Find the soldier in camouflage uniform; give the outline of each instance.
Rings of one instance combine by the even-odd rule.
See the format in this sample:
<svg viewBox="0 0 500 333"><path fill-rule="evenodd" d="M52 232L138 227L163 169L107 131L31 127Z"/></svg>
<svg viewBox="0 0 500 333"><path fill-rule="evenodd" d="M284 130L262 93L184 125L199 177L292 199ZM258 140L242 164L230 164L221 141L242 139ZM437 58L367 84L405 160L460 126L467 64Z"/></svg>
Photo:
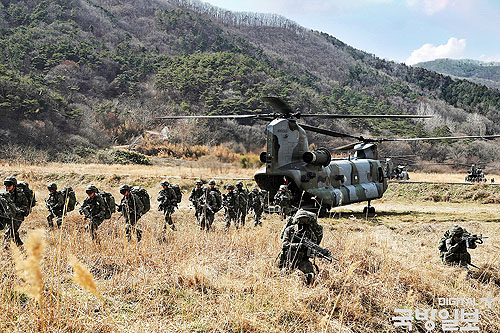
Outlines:
<svg viewBox="0 0 500 333"><path fill-rule="evenodd" d="M459 265L463 267L466 267L471 264L471 257L467 250L467 248L475 249L477 246L475 242L468 243L464 237L463 238L464 234L467 234L467 230L466 230L456 224L453 228L445 232L445 233L441 239L439 248L440 252L440 257L443 263L449 265Z"/></svg>
<svg viewBox="0 0 500 333"><path fill-rule="evenodd" d="M245 224L246 216L249 209L249 195L247 190L243 188L243 184L240 180L240 182L236 183L236 188L235 193L236 193L238 197L237 218L241 224L242 228Z"/></svg>
<svg viewBox="0 0 500 333"><path fill-rule="evenodd" d="M130 242L131 236L135 229L137 237L137 241L140 242L142 237L142 231L137 227L137 223L140 218L144 212L144 206L140 198L135 194L131 192L132 188L128 184L124 184L120 186L120 192L123 196L117 210L122 213L122 215L125 219L126 225L125 229L127 238Z"/></svg>
<svg viewBox="0 0 500 333"><path fill-rule="evenodd" d="M260 221L262 214L264 206L264 202L260 192L258 188L256 187L255 186L249 194L249 203L250 207L254 212L254 214L255 226L260 225L262 225L261 221Z"/></svg>
<svg viewBox="0 0 500 333"><path fill-rule="evenodd" d="M237 209L238 205L239 205L238 200L238 195L234 191L234 186L230 184L226 187L228 192L223 195L223 204L225 211L226 229L229 229L232 221L236 228L238 228Z"/></svg>
<svg viewBox="0 0 500 333"><path fill-rule="evenodd" d="M323 236L322 226L318 225L316 214L301 209L290 219L289 223L282 232L282 250L279 261L278 267L287 271L298 269L305 275L306 283L308 285L314 280L315 274L314 264L309 261L311 257L306 247L302 246L300 240L306 238L319 245Z"/></svg>
<svg viewBox="0 0 500 333"><path fill-rule="evenodd" d="M10 176L5 178L4 183L7 192L8 192L10 201L12 202L15 207L15 212L11 219L10 223L7 223L6 227L5 238L8 241L13 239L18 247L24 245L20 238L19 233L19 229L25 217L29 214L30 208L29 201L22 189L17 187L17 180L14 176Z"/></svg>
<svg viewBox="0 0 500 333"><path fill-rule="evenodd" d="M195 209L195 216L198 222L199 225L200 223L200 211L199 213L198 208L199 206L198 201L201 197L203 195L203 191L202 187L203 183L202 181L196 181L195 186L195 187L191 192L189 199L193 205Z"/></svg>
<svg viewBox="0 0 500 333"><path fill-rule="evenodd" d="M274 198L275 203L280 206L281 215L283 221L290 214L291 208L291 204L292 196L286 185L281 185L278 192L276 194Z"/></svg>
<svg viewBox="0 0 500 333"><path fill-rule="evenodd" d="M53 229L53 219L56 218L56 222L58 227L60 227L62 223L62 219L64 208L64 198L63 194L59 191L57 191L57 183L50 183L47 187L49 191L49 197L46 201L46 206L50 214L46 217L48 222L48 226Z"/></svg>
<svg viewBox="0 0 500 333"><path fill-rule="evenodd" d="M86 189L86 192L88 196L83 202L79 210L80 214L85 216L85 218L89 222L85 225L85 229L91 233L92 240L96 238L96 233L99 226L105 218L107 206L104 200L98 192L97 188L93 185L89 185Z"/></svg>
<svg viewBox="0 0 500 333"><path fill-rule="evenodd" d="M218 212L222 207L222 195L218 187L216 187L216 183L214 179L211 179L209 183L209 189L213 194L215 197L217 201L217 208L216 212Z"/></svg>
<svg viewBox="0 0 500 333"><path fill-rule="evenodd" d="M7 192L0 192L0 230L4 229L6 225L10 224L13 217L16 213L16 208L10 198L10 194Z"/></svg>
<svg viewBox="0 0 500 333"><path fill-rule="evenodd" d="M165 224L164 225L164 231L167 227L167 224L170 225L171 229L175 231L176 229L172 219L172 215L174 211L177 206L177 196L173 188L172 188L167 180L164 180L160 185L162 186L162 190L159 192L157 201L160 203L158 209L159 211L163 211L164 215Z"/></svg>
<svg viewBox="0 0 500 333"><path fill-rule="evenodd" d="M199 213L201 230L209 231L213 224L214 220L215 213L217 210L217 200L214 193L207 187L202 188L203 193L198 202L199 208L198 206Z"/></svg>

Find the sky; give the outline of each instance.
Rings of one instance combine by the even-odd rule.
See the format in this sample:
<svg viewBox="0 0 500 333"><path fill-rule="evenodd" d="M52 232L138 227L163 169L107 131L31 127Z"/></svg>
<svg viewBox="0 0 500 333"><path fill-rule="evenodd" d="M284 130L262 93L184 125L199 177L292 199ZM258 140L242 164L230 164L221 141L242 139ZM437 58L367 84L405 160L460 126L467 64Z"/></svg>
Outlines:
<svg viewBox="0 0 500 333"><path fill-rule="evenodd" d="M381 58L411 65L440 58L469 59L500 62L500 0L207 0L201 0L215 6L233 11L241 11L280 14L306 28L325 32L356 48L373 54Z"/></svg>

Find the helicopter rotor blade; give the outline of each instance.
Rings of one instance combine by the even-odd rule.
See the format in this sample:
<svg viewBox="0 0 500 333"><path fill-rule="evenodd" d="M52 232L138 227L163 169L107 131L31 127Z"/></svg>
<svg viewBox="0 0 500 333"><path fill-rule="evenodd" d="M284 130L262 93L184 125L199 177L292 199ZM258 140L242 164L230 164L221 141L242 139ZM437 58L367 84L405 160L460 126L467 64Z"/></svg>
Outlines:
<svg viewBox="0 0 500 333"><path fill-rule="evenodd" d="M414 138L390 138L374 139L370 139L372 143L373 142L384 142L407 141L415 141L438 140L450 140L473 139L482 139L489 140L497 138L500 138L500 135L477 135L475 136L459 136L437 137L430 137L424 138L426 137Z"/></svg>
<svg viewBox="0 0 500 333"><path fill-rule="evenodd" d="M359 140L364 140L364 138L360 136L355 136L348 134L337 132L330 130L317 127L304 124L297 124L299 125L305 130L306 130L326 135L334 137L345 137L354 139Z"/></svg>
<svg viewBox="0 0 500 333"><path fill-rule="evenodd" d="M252 119L272 121L275 117L274 114L247 114L243 115L218 115L196 116L165 116L157 117L154 119Z"/></svg>
<svg viewBox="0 0 500 333"><path fill-rule="evenodd" d="M406 119L408 118L413 119L428 118L432 118L432 115L405 115L401 114L395 115L357 115L345 114L347 115L339 114L297 114L297 118L313 117L320 118L332 119L351 118L374 118L378 119L382 118L397 119Z"/></svg>
<svg viewBox="0 0 500 333"><path fill-rule="evenodd" d="M287 116L289 116L293 111L289 105L281 99L277 97L263 97L262 99L267 103L269 104L275 109L281 113Z"/></svg>
<svg viewBox="0 0 500 333"><path fill-rule="evenodd" d="M359 142L356 142L352 143L342 146L334 148L333 149L333 150L338 151L345 151L354 149L355 146L359 144L363 143L363 141Z"/></svg>

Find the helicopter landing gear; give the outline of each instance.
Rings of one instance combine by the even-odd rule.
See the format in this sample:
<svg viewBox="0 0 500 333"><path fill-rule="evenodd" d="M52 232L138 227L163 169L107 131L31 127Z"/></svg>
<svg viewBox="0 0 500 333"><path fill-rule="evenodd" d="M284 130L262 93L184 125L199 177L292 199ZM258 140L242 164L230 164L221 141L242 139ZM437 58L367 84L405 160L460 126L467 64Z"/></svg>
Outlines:
<svg viewBox="0 0 500 333"><path fill-rule="evenodd" d="M368 201L368 205L363 209L363 214L368 215L374 215L375 213L375 207L371 206L370 203L371 203L369 199Z"/></svg>

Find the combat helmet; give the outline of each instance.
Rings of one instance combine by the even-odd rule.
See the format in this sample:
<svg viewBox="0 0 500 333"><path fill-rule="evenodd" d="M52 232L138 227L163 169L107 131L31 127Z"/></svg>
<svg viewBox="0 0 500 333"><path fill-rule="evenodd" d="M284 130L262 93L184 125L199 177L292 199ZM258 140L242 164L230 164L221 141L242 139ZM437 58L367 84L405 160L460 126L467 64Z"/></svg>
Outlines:
<svg viewBox="0 0 500 333"><path fill-rule="evenodd" d="M253 187L252 190L253 193L259 193L259 189L257 187Z"/></svg>
<svg viewBox="0 0 500 333"><path fill-rule="evenodd" d="M87 194L95 193L98 192L97 187L95 185L91 184L92 185L87 186L86 190L85 190Z"/></svg>
<svg viewBox="0 0 500 333"><path fill-rule="evenodd" d="M228 184L226 188L228 190L234 190L234 185L230 184Z"/></svg>
<svg viewBox="0 0 500 333"><path fill-rule="evenodd" d="M57 189L57 184L53 182L49 184L48 185L47 187L49 191L56 191Z"/></svg>
<svg viewBox="0 0 500 333"><path fill-rule="evenodd" d="M216 185L216 181L213 179L211 179L208 184L211 185Z"/></svg>
<svg viewBox="0 0 500 333"><path fill-rule="evenodd" d="M279 190L282 191L286 191L287 190L287 186L285 185L280 185Z"/></svg>
<svg viewBox="0 0 500 333"><path fill-rule="evenodd" d="M450 231L450 236L461 235L466 231L461 227L457 225L455 225Z"/></svg>
<svg viewBox="0 0 500 333"><path fill-rule="evenodd" d="M130 185L126 184L122 184L124 185L121 185L119 190L122 195L124 195L126 192L131 190L131 189Z"/></svg>
<svg viewBox="0 0 500 333"><path fill-rule="evenodd" d="M13 185L16 186L17 184L17 179L13 176L9 176L4 179L4 184L5 186L9 186Z"/></svg>
<svg viewBox="0 0 500 333"><path fill-rule="evenodd" d="M236 183L236 187L238 188L242 188L243 187L243 183L240 181Z"/></svg>
<svg viewBox="0 0 500 333"><path fill-rule="evenodd" d="M316 218L316 214L313 213L303 209L299 209L295 214L293 217L293 220L297 223L309 223L313 222Z"/></svg>
<svg viewBox="0 0 500 333"><path fill-rule="evenodd" d="M200 186L200 188L203 184L204 183L200 180L196 181L195 184L196 186Z"/></svg>
<svg viewBox="0 0 500 333"><path fill-rule="evenodd" d="M162 186L169 186L169 181L168 180L164 180L159 184Z"/></svg>

